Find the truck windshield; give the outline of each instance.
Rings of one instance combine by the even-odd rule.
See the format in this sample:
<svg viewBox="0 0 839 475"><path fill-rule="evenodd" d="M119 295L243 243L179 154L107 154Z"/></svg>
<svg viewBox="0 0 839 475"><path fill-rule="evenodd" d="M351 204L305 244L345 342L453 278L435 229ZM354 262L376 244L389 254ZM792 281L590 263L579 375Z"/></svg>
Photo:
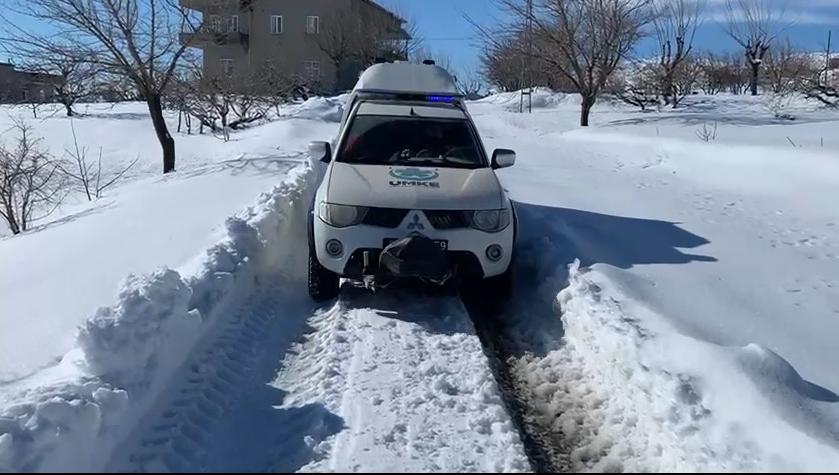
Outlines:
<svg viewBox="0 0 839 475"><path fill-rule="evenodd" d="M485 166L474 136L467 122L461 119L451 119L360 115L355 117L336 160L346 163L376 165L409 165L463 168L481 168Z"/></svg>

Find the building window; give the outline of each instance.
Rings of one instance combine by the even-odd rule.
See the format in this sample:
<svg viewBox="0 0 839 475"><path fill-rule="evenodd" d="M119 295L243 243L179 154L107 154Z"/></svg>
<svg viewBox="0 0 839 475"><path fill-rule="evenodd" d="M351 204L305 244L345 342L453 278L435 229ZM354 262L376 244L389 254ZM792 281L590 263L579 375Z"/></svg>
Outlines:
<svg viewBox="0 0 839 475"><path fill-rule="evenodd" d="M216 32L221 32L222 30L222 20L221 16L217 15L211 15L210 18L210 24L209 26L211 31Z"/></svg>
<svg viewBox="0 0 839 475"><path fill-rule="evenodd" d="M307 16L306 32L309 34L320 34L320 20L319 16Z"/></svg>
<svg viewBox="0 0 839 475"><path fill-rule="evenodd" d="M234 15L230 17L228 24L228 32L234 33L238 33L240 31L239 22L239 17L238 15Z"/></svg>
<svg viewBox="0 0 839 475"><path fill-rule="evenodd" d="M272 15L271 18L271 33L276 35L277 34L283 34L283 16L277 15Z"/></svg>
<svg viewBox="0 0 839 475"><path fill-rule="evenodd" d="M223 74L226 76L231 76L233 73L233 60L231 59L221 59L220 61L222 69Z"/></svg>
<svg viewBox="0 0 839 475"><path fill-rule="evenodd" d="M320 61L316 60L304 61L304 72L306 77L311 80L319 80L321 77L321 65Z"/></svg>

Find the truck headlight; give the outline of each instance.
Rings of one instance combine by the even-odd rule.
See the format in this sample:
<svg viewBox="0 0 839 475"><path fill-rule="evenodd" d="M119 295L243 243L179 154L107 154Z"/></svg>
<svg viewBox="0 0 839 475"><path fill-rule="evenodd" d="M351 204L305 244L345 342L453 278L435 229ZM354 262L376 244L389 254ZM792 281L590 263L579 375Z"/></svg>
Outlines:
<svg viewBox="0 0 839 475"><path fill-rule="evenodd" d="M322 202L319 208L319 216L322 221L334 227L342 228L360 224L363 220L367 213L368 208L362 207L343 205L339 205Z"/></svg>
<svg viewBox="0 0 839 475"><path fill-rule="evenodd" d="M499 232L505 229L510 223L510 209L501 209L499 210L482 210L474 211L471 216L471 226L472 228L487 232Z"/></svg>

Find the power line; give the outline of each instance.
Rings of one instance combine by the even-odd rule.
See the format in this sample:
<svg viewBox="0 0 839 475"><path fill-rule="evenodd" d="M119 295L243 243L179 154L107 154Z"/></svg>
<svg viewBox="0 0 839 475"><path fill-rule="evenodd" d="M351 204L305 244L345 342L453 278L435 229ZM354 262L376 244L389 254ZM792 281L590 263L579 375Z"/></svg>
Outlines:
<svg viewBox="0 0 839 475"><path fill-rule="evenodd" d="M435 38L433 37L417 38L426 41L470 41L482 39L476 35L472 37L439 37Z"/></svg>

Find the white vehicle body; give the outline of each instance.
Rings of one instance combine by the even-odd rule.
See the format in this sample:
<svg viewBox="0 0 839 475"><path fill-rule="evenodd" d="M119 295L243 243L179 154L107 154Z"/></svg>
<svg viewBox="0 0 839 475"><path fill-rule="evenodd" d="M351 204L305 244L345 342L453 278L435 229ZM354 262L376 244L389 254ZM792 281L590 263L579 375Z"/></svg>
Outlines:
<svg viewBox="0 0 839 475"><path fill-rule="evenodd" d="M448 256L456 272L461 273L468 267L468 276L480 279L503 275L510 269L516 230L514 210L493 169L512 165L514 154L506 150L496 151L491 160L487 155L469 115L459 97L453 81L444 69L432 65L381 64L372 67L363 74L348 103L338 138L333 144L316 143L311 146L313 157L329 163L317 192L310 219L310 252L322 267L338 276L360 278L374 270L379 255L389 242L411 236L421 236L435 242ZM348 150L368 137L356 131L368 122L387 129L392 123L411 128L408 135L430 133L425 124L443 137L443 132L466 144L474 143L474 152L468 147L452 147L452 157L436 156L419 145L426 157L410 157L415 150L406 149L386 162L368 163L355 160ZM386 140L368 140L367 145L390 152L381 143L395 137L381 136ZM371 126L367 131L371 134L379 129ZM367 152L356 151L357 155L366 157ZM340 213L340 223L333 217ZM443 158L458 161L450 163Z"/></svg>

